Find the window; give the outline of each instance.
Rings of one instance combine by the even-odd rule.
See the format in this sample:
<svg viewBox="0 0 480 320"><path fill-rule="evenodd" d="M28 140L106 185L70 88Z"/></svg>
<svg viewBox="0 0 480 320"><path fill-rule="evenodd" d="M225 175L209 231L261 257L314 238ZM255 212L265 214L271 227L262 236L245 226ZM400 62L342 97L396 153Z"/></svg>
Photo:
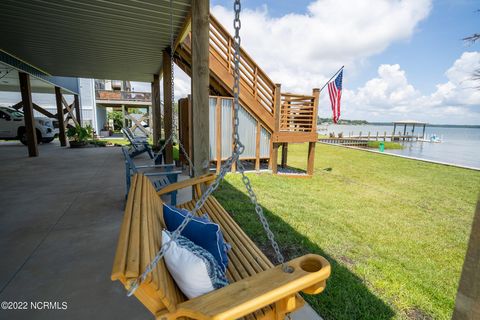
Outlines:
<svg viewBox="0 0 480 320"><path fill-rule="evenodd" d="M15 110L16 111L11 111L10 114L12 117L19 118L24 117L24 116L23 112Z"/></svg>
<svg viewBox="0 0 480 320"><path fill-rule="evenodd" d="M0 111L0 119L4 119L5 120L9 118L10 118L7 114L2 111Z"/></svg>
<svg viewBox="0 0 480 320"><path fill-rule="evenodd" d="M95 81L95 89L98 90L105 90L105 80L101 80L97 79Z"/></svg>

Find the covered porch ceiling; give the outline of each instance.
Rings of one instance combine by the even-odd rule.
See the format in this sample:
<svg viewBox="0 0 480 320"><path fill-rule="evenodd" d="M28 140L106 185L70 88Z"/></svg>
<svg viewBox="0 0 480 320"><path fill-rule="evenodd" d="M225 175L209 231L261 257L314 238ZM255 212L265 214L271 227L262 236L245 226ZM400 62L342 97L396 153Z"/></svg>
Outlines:
<svg viewBox="0 0 480 320"><path fill-rule="evenodd" d="M30 84L32 93L48 93L53 94L56 86L58 86L63 94L78 94L78 89L76 86L76 78L47 77L37 78L34 74L30 80ZM18 69L15 67L0 61L0 92L18 92L20 89L19 72L24 70Z"/></svg>
<svg viewBox="0 0 480 320"><path fill-rule="evenodd" d="M162 51L170 46L170 0L84 0L80 1L70 0L1 0L0 5L0 48L9 54L27 63L46 75L103 79L114 79L151 82L154 74L158 74L162 64ZM177 39L182 30L191 8L191 0L173 0L173 38Z"/></svg>

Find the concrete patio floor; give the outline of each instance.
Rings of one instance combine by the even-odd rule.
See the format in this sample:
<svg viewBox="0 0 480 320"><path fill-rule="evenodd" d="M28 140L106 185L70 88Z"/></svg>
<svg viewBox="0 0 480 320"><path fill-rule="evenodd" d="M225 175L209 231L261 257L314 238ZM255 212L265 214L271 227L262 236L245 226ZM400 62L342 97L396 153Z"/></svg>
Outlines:
<svg viewBox="0 0 480 320"><path fill-rule="evenodd" d="M55 143L39 145L39 158L28 158L26 147L18 143L0 143L0 302L28 302L27 310L0 310L0 319L153 319L152 315L134 298L128 298L124 289L119 283L110 281L110 274L123 212L124 200L124 162L119 148L93 148L79 149L61 148ZM59 310L32 310L30 302L58 302ZM320 319L308 305L291 317L294 319Z"/></svg>

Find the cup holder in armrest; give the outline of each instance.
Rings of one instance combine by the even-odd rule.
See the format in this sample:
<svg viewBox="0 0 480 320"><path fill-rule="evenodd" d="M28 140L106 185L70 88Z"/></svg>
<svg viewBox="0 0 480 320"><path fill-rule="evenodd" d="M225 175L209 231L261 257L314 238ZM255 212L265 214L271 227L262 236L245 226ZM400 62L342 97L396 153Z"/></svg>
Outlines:
<svg viewBox="0 0 480 320"><path fill-rule="evenodd" d="M323 266L321 261L317 259L314 258L316 257L309 257L304 260L300 262L300 268L305 271L311 273L316 272L321 270Z"/></svg>

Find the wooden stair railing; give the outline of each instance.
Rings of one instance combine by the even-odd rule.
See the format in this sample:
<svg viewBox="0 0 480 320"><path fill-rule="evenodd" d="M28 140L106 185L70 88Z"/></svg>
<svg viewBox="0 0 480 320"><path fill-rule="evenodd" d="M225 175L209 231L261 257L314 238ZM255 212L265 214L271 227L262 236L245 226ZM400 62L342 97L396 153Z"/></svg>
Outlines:
<svg viewBox="0 0 480 320"><path fill-rule="evenodd" d="M269 113L273 118L273 112L275 105L275 92L276 88L274 83L258 65L254 61L243 48L240 48L240 60L241 78L240 82L242 88L254 96L255 101ZM234 43L233 38L223 26L211 15L210 32L210 51L222 64L233 75L234 61L233 63Z"/></svg>
<svg viewBox="0 0 480 320"><path fill-rule="evenodd" d="M241 76L240 83L241 87L240 94L240 100L242 105L247 108L250 112L258 117L270 132L274 132L274 111L276 103L275 99L277 87L261 68L257 65L249 55L241 48L241 58L240 62ZM234 65L233 61L234 45L234 41L226 29L210 14L210 51L209 62L211 74L224 88L228 92L232 93L233 81L233 71ZM177 53L189 64L191 63L191 39L189 35L180 45L177 49Z"/></svg>
<svg viewBox="0 0 480 320"><path fill-rule="evenodd" d="M253 114L258 117L268 131L281 137L297 133L302 133L296 137L295 142L306 138L306 133L310 135L316 131L316 110L318 103L318 95L314 92L313 96L280 93L280 85L274 83L268 76L255 62L244 49L240 48L241 52L240 67L240 83L241 87L240 94L240 103ZM209 62L211 75L227 92L232 93L234 64L233 60L234 48L234 39L215 17L210 14L209 51ZM180 65L188 74L191 63L191 39L188 35L177 49L177 53L181 58L180 64L186 64L190 66ZM280 117L276 116L279 111Z"/></svg>

